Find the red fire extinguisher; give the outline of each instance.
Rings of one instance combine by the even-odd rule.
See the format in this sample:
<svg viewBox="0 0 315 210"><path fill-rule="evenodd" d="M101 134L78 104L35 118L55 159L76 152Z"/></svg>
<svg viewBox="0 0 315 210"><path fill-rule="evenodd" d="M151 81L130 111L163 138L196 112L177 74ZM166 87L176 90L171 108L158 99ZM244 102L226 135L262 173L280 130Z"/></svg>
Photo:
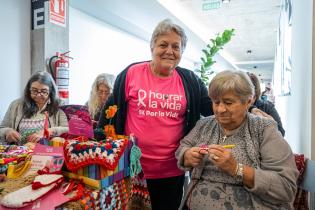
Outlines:
<svg viewBox="0 0 315 210"><path fill-rule="evenodd" d="M50 58L49 63L49 67L52 75L58 88L58 95L62 102L62 104L69 104L69 59L74 59L66 55L71 51L67 51L69 52L62 53L56 52L56 55Z"/></svg>

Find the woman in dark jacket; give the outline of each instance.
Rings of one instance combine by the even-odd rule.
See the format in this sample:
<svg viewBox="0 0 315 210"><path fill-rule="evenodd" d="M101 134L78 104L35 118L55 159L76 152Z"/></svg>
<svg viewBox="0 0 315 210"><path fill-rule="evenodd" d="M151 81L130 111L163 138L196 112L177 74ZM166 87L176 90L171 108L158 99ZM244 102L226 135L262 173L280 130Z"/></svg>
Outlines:
<svg viewBox="0 0 315 210"><path fill-rule="evenodd" d="M277 122L278 126L278 129L281 133L283 137L285 134L285 130L283 129L281 119L274 105L274 104L269 101L265 100L263 100L260 98L261 94L260 84L259 80L256 75L252 73L248 73L249 76L252 82L255 87L255 94L254 99L255 101L253 105L254 108L256 107L257 109L253 109L252 108L251 113L260 115L271 118Z"/></svg>

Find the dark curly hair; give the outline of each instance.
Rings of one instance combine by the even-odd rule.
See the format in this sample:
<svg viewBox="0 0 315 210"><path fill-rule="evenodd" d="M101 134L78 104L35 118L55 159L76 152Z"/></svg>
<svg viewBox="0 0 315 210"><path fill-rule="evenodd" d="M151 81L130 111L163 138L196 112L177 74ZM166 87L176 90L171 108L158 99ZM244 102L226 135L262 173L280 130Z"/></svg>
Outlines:
<svg viewBox="0 0 315 210"><path fill-rule="evenodd" d="M49 94L50 102L43 111L48 111L49 115L50 116L55 115L58 110L60 101L57 94L57 90L56 85L51 75L47 72L43 71L38 71L40 72L35 72L30 78L28 81L24 90L24 94L23 111L25 117L29 118L39 111L37 106L33 99L31 98L30 87L31 89L31 84L36 81L49 87Z"/></svg>

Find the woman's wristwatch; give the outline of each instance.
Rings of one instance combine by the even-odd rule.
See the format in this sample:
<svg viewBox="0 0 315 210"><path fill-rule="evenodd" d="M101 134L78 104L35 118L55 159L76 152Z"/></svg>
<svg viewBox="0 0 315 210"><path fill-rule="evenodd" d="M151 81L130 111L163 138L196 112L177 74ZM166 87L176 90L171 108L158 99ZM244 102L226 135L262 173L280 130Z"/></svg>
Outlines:
<svg viewBox="0 0 315 210"><path fill-rule="evenodd" d="M237 163L234 175L235 177L241 180L243 180L244 169L244 165L241 163Z"/></svg>
<svg viewBox="0 0 315 210"><path fill-rule="evenodd" d="M242 180L243 179L244 171L244 165L242 163L238 163L236 173L236 177L241 179Z"/></svg>

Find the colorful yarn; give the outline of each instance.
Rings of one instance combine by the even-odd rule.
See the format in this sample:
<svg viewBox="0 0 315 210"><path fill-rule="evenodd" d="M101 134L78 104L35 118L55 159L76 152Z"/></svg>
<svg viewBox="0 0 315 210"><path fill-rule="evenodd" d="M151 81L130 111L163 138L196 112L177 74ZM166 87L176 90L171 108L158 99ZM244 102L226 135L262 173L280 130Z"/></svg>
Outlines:
<svg viewBox="0 0 315 210"><path fill-rule="evenodd" d="M142 154L140 148L134 144L133 145L130 152L130 176L133 177L137 176L142 170L142 165L141 167L140 159Z"/></svg>
<svg viewBox="0 0 315 210"><path fill-rule="evenodd" d="M136 139L134 135L132 134L131 133L130 138L131 142L133 143L130 153L130 176L133 177L137 176L142 170L142 165L141 167L140 159L142 155L140 148L136 145Z"/></svg>
<svg viewBox="0 0 315 210"><path fill-rule="evenodd" d="M89 165L96 164L103 166L108 169L113 170L118 166L119 160L123 154L128 144L128 139L117 139L119 140L114 140L106 142L99 142L91 141L81 142L77 140L69 140L64 143L64 148L65 162L68 169L73 172L78 170L78 169Z"/></svg>

